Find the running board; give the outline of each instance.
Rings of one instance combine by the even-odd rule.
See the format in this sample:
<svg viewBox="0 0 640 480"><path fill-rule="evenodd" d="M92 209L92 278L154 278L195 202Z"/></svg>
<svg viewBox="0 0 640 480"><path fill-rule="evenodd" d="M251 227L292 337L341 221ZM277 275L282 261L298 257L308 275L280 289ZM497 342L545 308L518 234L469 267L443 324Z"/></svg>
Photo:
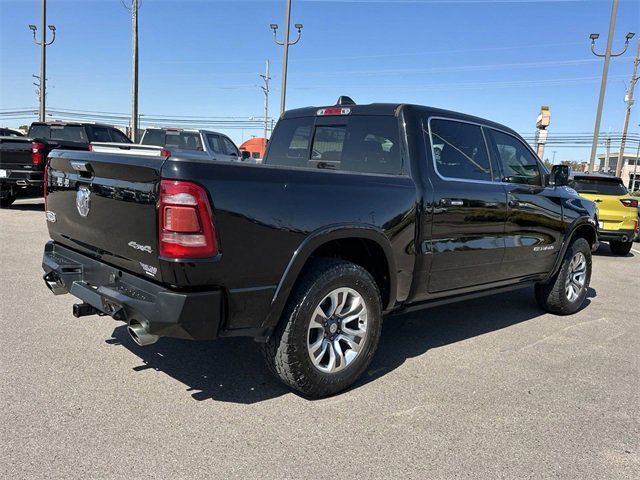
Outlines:
<svg viewBox="0 0 640 480"><path fill-rule="evenodd" d="M450 296L421 302L400 307L388 313L389 316L399 314L403 314L411 312L463 301L495 295L534 286L537 282L531 281L527 281L511 285L500 287L496 287L484 290Z"/></svg>

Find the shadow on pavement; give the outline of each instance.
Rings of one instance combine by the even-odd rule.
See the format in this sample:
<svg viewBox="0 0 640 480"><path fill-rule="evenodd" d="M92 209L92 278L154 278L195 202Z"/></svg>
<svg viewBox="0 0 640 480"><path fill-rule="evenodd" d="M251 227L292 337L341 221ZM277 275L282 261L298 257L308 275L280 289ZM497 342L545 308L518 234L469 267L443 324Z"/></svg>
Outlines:
<svg viewBox="0 0 640 480"><path fill-rule="evenodd" d="M212 400L247 404L259 402L286 394L290 391L269 373L261 357L258 344L248 338L227 338L214 341L202 342L163 338L153 345L141 348L133 342L126 331L125 325L115 329L108 343L123 346L139 357L144 364L133 369L139 371L151 368L169 375L187 386L194 400ZM378 350L370 367L353 389L379 378L401 366L407 359L421 355L429 350L509 327L545 314L535 302L532 288L507 293L385 318L382 336ZM588 298L597 296L595 290L589 289ZM584 308L591 302L587 299Z"/></svg>
<svg viewBox="0 0 640 480"><path fill-rule="evenodd" d="M37 211L44 212L44 202L34 203L20 203L18 202L8 207L3 208L3 210L31 211Z"/></svg>
<svg viewBox="0 0 640 480"><path fill-rule="evenodd" d="M625 255L614 254L611 250L608 243L601 243L599 247L594 254L595 256L610 257L625 258L629 257L633 257L636 255L632 252ZM634 246L631 247L638 249L638 244L634 242Z"/></svg>

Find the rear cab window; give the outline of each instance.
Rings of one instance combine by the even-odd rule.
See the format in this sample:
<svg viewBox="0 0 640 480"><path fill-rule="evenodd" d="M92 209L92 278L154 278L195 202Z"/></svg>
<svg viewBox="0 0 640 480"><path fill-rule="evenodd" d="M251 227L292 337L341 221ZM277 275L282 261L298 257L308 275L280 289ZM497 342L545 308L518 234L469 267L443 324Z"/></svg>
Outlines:
<svg viewBox="0 0 640 480"><path fill-rule="evenodd" d="M34 125L29 130L29 137L34 138L42 138L46 139L84 143L90 143L84 126L80 125Z"/></svg>
<svg viewBox="0 0 640 480"><path fill-rule="evenodd" d="M589 194L612 195L619 196L628 194L628 191L620 179L616 178L607 179L597 178L576 177L571 184L571 187L579 193Z"/></svg>
<svg viewBox="0 0 640 480"><path fill-rule="evenodd" d="M147 145L153 145L163 147L186 150L199 151L203 151L203 147L199 132L188 132L180 130L155 130L147 129L140 144Z"/></svg>
<svg viewBox="0 0 640 480"><path fill-rule="evenodd" d="M402 157L400 149L400 139L398 121L395 116L353 115L289 118L280 121L269 143L266 164L271 165L377 174L400 175L404 174Z"/></svg>

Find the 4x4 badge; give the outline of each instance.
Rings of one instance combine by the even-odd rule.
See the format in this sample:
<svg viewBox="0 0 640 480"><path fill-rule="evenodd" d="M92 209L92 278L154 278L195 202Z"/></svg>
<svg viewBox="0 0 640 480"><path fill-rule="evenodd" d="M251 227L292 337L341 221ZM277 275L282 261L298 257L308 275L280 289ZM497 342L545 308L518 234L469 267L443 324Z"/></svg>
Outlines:
<svg viewBox="0 0 640 480"><path fill-rule="evenodd" d="M86 217L90 210L90 197L91 191L86 187L80 187L77 192L76 197L76 205L78 212L82 217Z"/></svg>

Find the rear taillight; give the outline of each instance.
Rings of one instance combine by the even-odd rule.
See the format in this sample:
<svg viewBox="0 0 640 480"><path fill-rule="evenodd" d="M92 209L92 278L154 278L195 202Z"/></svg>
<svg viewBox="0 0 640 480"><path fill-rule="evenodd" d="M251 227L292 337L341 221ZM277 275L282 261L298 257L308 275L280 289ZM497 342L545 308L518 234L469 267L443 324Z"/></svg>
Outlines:
<svg viewBox="0 0 640 480"><path fill-rule="evenodd" d="M167 158L171 156L171 152L170 151L165 149L161 149L160 152L160 156L164 158Z"/></svg>
<svg viewBox="0 0 640 480"><path fill-rule="evenodd" d="M638 200L636 199L620 199L621 202L625 207L638 208Z"/></svg>
<svg viewBox="0 0 640 480"><path fill-rule="evenodd" d="M158 211L159 217L159 251L161 256L172 258L203 258L218 255L218 247L213 220L212 210L205 189L191 182L183 181L161 180L160 189L160 199Z"/></svg>
<svg viewBox="0 0 640 480"><path fill-rule="evenodd" d="M32 157L31 157L33 165L40 165L44 163L45 156L44 154L45 144L38 142L32 142Z"/></svg>

